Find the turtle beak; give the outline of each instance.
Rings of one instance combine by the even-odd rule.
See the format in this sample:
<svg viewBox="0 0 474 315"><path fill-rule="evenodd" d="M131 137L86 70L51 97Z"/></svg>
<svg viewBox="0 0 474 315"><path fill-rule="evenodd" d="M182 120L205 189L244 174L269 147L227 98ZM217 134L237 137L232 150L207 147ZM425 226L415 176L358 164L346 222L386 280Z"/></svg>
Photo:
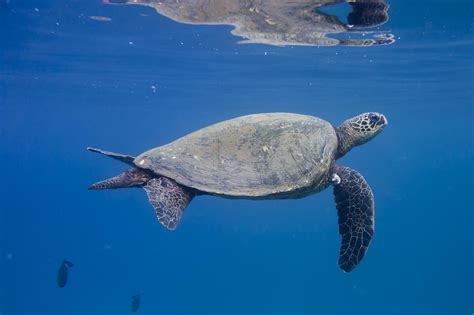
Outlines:
<svg viewBox="0 0 474 315"><path fill-rule="evenodd" d="M377 121L377 125L384 126L386 126L388 123L388 119L382 114L380 114L380 117L378 123Z"/></svg>

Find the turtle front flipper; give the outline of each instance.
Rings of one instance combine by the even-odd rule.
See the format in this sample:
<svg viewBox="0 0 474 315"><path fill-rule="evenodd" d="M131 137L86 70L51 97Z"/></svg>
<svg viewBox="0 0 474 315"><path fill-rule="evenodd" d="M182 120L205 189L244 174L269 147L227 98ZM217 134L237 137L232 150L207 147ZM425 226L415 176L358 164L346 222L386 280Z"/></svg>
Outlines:
<svg viewBox="0 0 474 315"><path fill-rule="evenodd" d="M150 202L155 210L158 221L164 226L170 230L175 230L178 224L184 210L192 199L194 195L186 190L183 186L179 185L175 181L165 177L158 177L150 180L143 187L147 193Z"/></svg>
<svg viewBox="0 0 474 315"><path fill-rule="evenodd" d="M334 188L333 192L335 197L336 206L338 213L339 232L341 236L341 244L338 264L341 269L346 272L352 271L363 258L367 251L374 232L374 197L371 188L360 173L347 167L333 166L333 176Z"/></svg>

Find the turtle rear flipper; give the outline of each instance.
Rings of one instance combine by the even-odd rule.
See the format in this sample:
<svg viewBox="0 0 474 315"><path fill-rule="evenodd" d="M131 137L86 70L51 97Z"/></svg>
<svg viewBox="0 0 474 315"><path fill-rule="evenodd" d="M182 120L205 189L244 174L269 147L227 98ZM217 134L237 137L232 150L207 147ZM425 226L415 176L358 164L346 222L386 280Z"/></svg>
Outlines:
<svg viewBox="0 0 474 315"><path fill-rule="evenodd" d="M88 150L92 152L99 153L110 157L123 162L132 166L136 166L135 165L133 162L135 158L135 157L127 155L116 153L99 149L91 147L87 147L87 151Z"/></svg>
<svg viewBox="0 0 474 315"><path fill-rule="evenodd" d="M155 209L157 218L161 224L170 230L175 230L178 224L184 210L192 199L194 195L186 190L183 186L179 185L175 181L165 177L158 177L150 180L143 187L147 193L150 202L154 209Z"/></svg>
<svg viewBox="0 0 474 315"><path fill-rule="evenodd" d="M352 271L363 258L367 251L374 232L374 198L371 188L360 173L347 167L335 166L333 169L337 179L335 183L333 192L335 197L336 207L338 211L339 225L339 232L341 236L341 244L338 264L341 269L346 272Z"/></svg>

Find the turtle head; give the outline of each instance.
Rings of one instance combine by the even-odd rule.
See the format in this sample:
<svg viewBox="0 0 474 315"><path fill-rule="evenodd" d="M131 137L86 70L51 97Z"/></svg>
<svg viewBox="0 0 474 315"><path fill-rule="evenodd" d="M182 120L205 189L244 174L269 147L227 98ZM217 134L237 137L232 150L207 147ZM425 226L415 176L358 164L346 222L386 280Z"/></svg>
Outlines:
<svg viewBox="0 0 474 315"><path fill-rule="evenodd" d="M337 158L341 157L344 155L354 147L366 143L380 133L388 123L387 118L382 114L374 112L370 112L368 113L364 113L347 120L338 127L336 129L339 142L338 149Z"/></svg>
<svg viewBox="0 0 474 315"><path fill-rule="evenodd" d="M368 112L370 113L365 113L352 118L344 122L340 127L344 127L349 134L351 135L352 139L353 145L356 146L366 143L380 133L389 122L383 114L372 112Z"/></svg>

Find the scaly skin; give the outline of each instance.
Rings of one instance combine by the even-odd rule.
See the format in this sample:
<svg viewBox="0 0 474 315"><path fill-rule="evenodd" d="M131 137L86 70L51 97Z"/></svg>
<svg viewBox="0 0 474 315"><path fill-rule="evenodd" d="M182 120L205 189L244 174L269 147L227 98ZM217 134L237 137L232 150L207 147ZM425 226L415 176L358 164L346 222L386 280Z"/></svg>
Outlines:
<svg viewBox="0 0 474 315"><path fill-rule="evenodd" d="M338 149L336 155L336 159L340 158L350 151L353 147L361 145L367 142L379 134L388 123L388 121L384 115L377 113L365 113L345 121L340 126L335 128L338 139Z"/></svg>

